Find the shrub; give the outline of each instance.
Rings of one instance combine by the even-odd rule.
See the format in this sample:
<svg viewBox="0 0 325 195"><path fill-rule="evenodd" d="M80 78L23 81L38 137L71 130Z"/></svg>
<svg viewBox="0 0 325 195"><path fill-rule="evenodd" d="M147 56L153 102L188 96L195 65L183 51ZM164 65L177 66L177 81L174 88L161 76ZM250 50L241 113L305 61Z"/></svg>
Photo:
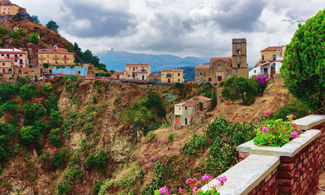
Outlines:
<svg viewBox="0 0 325 195"><path fill-rule="evenodd" d="M18 107L17 103L16 103L12 101L8 101L6 102L0 106L0 107L1 112L16 112L18 108Z"/></svg>
<svg viewBox="0 0 325 195"><path fill-rule="evenodd" d="M283 77L285 85L293 95L313 111L322 109L324 112L325 106L325 65L325 51L324 46L325 38L324 34L325 34L324 20L325 16L325 10L321 10L313 17L307 20L303 25L299 24L298 29L295 33L290 43L286 48L283 64L281 68L281 76Z"/></svg>
<svg viewBox="0 0 325 195"><path fill-rule="evenodd" d="M48 93L52 91L52 84L49 82L48 82L44 84L42 90L43 88L43 92L45 93Z"/></svg>
<svg viewBox="0 0 325 195"><path fill-rule="evenodd" d="M287 103L287 104L280 108L276 111L272 113L271 112L270 118L275 120L276 119L281 119L285 121L286 120L288 115L295 113L295 116L296 114L297 118L301 118L305 116L309 113L308 108L298 100L294 98Z"/></svg>
<svg viewBox="0 0 325 195"><path fill-rule="evenodd" d="M52 30L57 31L59 27L56 23L56 21L55 23L52 19L51 21L49 21L46 25L47 28Z"/></svg>
<svg viewBox="0 0 325 195"><path fill-rule="evenodd" d="M50 154L47 152L39 156L39 161L40 159L41 164L47 164L48 163L50 158Z"/></svg>
<svg viewBox="0 0 325 195"><path fill-rule="evenodd" d="M201 136L197 134L194 134L191 139L190 142L184 144L183 148L180 149L180 152L185 155L188 156L195 156L198 152L202 152L207 146L207 138L205 136Z"/></svg>
<svg viewBox="0 0 325 195"><path fill-rule="evenodd" d="M52 129L49 135L49 138L50 142L53 146L60 147L61 147L61 142L59 136L58 136L60 132L60 129L58 128L56 129Z"/></svg>
<svg viewBox="0 0 325 195"><path fill-rule="evenodd" d="M28 102L23 106L24 110L24 118L25 116L24 124L27 125L32 125L35 121L40 119L40 118L46 114L44 109L39 105L35 105L30 102Z"/></svg>
<svg viewBox="0 0 325 195"><path fill-rule="evenodd" d="M20 90L20 96L25 100L30 100L34 97L39 95L39 91L37 90L35 85L33 84L26 84L22 86Z"/></svg>
<svg viewBox="0 0 325 195"><path fill-rule="evenodd" d="M168 143L172 143L174 140L174 134L170 134L168 137Z"/></svg>
<svg viewBox="0 0 325 195"><path fill-rule="evenodd" d="M258 94L258 88L259 84L256 80L252 79L249 79L242 77L233 76L226 80L224 84L224 88L221 95L227 99L235 100L242 99L242 103L245 105L248 105L254 102L255 98Z"/></svg>
<svg viewBox="0 0 325 195"><path fill-rule="evenodd" d="M37 33L33 33L29 35L28 38L31 43L38 43L39 41L39 36L41 36Z"/></svg>
<svg viewBox="0 0 325 195"><path fill-rule="evenodd" d="M67 148L60 148L58 153L54 156L51 162L51 165L56 168L58 168L62 170L66 167L66 164L69 159L69 149Z"/></svg>
<svg viewBox="0 0 325 195"><path fill-rule="evenodd" d="M17 131L16 127L10 124L1 124L0 122L0 161L3 162L13 155L13 151L11 150L12 144L13 142L10 140L14 138L17 133Z"/></svg>
<svg viewBox="0 0 325 195"><path fill-rule="evenodd" d="M156 136L156 134L152 131L148 133L145 138L145 142L148 143L153 140Z"/></svg>
<svg viewBox="0 0 325 195"><path fill-rule="evenodd" d="M289 142L289 141L298 137L302 132L296 125L292 123L292 119L296 118L295 117L294 115L290 115L289 117L288 115L288 121L284 121L281 119L274 120L268 119L257 128L257 134L255 138L254 137L254 142L256 145L263 146L267 146L280 147L284 145Z"/></svg>
<svg viewBox="0 0 325 195"><path fill-rule="evenodd" d="M0 102L4 102L8 100L13 96L19 93L20 91L20 86L16 84L12 83L0 83Z"/></svg>
<svg viewBox="0 0 325 195"><path fill-rule="evenodd" d="M30 77L28 76L20 76L18 79L18 84L22 86L23 85L28 84L30 81Z"/></svg>
<svg viewBox="0 0 325 195"><path fill-rule="evenodd" d="M40 129L35 128L32 126L28 126L24 128L19 132L19 140L21 144L25 146L29 146L33 144L38 144L40 143L40 139L42 136L42 135L39 130Z"/></svg>
<svg viewBox="0 0 325 195"><path fill-rule="evenodd" d="M54 111L52 110L50 114L49 119L51 123L51 127L54 128L60 127L62 122L63 118L60 113L59 111L54 110Z"/></svg>
<svg viewBox="0 0 325 195"><path fill-rule="evenodd" d="M108 158L105 151L104 150L100 150L100 151L96 156L95 153L91 153L87 158L86 160L85 169L90 169L94 167L99 171L101 172L105 172L105 169Z"/></svg>

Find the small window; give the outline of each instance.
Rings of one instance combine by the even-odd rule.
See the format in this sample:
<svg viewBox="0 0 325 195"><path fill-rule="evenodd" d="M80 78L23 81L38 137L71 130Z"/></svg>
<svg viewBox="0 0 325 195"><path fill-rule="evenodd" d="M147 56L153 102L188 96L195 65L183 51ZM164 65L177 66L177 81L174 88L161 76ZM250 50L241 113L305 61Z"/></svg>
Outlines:
<svg viewBox="0 0 325 195"><path fill-rule="evenodd" d="M239 65L238 63L237 68L240 68L240 64Z"/></svg>
<svg viewBox="0 0 325 195"><path fill-rule="evenodd" d="M202 75L202 72L200 72L200 75Z"/></svg>
<svg viewBox="0 0 325 195"><path fill-rule="evenodd" d="M24 55L20 54L20 58L21 57Z"/></svg>
<svg viewBox="0 0 325 195"><path fill-rule="evenodd" d="M256 73L256 70L254 70L254 73Z"/></svg>
<svg viewBox="0 0 325 195"><path fill-rule="evenodd" d="M1 54L1 56L4 56L4 54Z"/></svg>
<svg viewBox="0 0 325 195"><path fill-rule="evenodd" d="M178 73L178 76L180 76L180 73Z"/></svg>
<svg viewBox="0 0 325 195"><path fill-rule="evenodd" d="M178 79L178 82L180 82L180 79Z"/></svg>
<svg viewBox="0 0 325 195"><path fill-rule="evenodd" d="M273 60L276 60L276 55L273 55Z"/></svg>
<svg viewBox="0 0 325 195"><path fill-rule="evenodd" d="M187 110L187 107L185 107L185 110Z"/></svg>
<svg viewBox="0 0 325 195"><path fill-rule="evenodd" d="M240 54L241 52L241 50L237 50L237 54Z"/></svg>

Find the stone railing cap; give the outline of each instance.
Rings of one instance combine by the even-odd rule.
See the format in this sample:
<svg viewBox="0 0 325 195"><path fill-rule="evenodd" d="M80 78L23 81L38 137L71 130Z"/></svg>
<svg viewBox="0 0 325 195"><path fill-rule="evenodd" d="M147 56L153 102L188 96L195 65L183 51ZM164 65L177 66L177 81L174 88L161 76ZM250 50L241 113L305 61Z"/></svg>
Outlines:
<svg viewBox="0 0 325 195"><path fill-rule="evenodd" d="M316 126L325 122L325 115L311 115L295 120L294 123L301 129L306 130L311 129Z"/></svg>
<svg viewBox="0 0 325 195"><path fill-rule="evenodd" d="M223 195L228 195L247 194L257 186L264 179L274 170L277 168L280 163L279 157L271 156L255 155L251 155L245 159L234 166L220 176L226 176L227 180L223 186L217 191ZM220 183L215 179L210 182L210 183L206 185L201 188L202 192L207 190L214 185Z"/></svg>
<svg viewBox="0 0 325 195"><path fill-rule="evenodd" d="M320 136L321 132L318 130L308 130L302 134L296 139L293 140L281 147L271 147L263 146L265 147L256 146L253 142L253 140L250 141L240 145L237 147L237 151L242 152L253 154L267 155L280 156L284 156L291 157L298 153L298 152L319 136Z"/></svg>

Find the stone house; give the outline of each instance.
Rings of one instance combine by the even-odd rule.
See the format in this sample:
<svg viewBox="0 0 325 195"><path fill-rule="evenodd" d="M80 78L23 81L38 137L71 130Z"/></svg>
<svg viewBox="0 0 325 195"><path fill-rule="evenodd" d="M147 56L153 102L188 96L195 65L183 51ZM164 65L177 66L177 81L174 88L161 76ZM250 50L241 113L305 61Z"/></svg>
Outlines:
<svg viewBox="0 0 325 195"><path fill-rule="evenodd" d="M162 70L161 75L161 82L164 83L184 83L183 72L183 70L181 69L171 69L169 70Z"/></svg>
<svg viewBox="0 0 325 195"><path fill-rule="evenodd" d="M38 52L38 64L42 64L47 63L51 66L60 65L75 65L75 58L74 53L70 52L68 52L68 50L64 48L59 48L56 46L52 47L54 48L48 49L39 49Z"/></svg>
<svg viewBox="0 0 325 195"><path fill-rule="evenodd" d="M117 80L124 79L125 77L125 72L116 72L110 77Z"/></svg>
<svg viewBox="0 0 325 195"><path fill-rule="evenodd" d="M13 4L8 0L0 0L0 16L13 16L19 13L20 12L20 8L17 6Z"/></svg>
<svg viewBox="0 0 325 195"><path fill-rule="evenodd" d="M151 73L151 66L148 64L127 64L125 68L125 79L146 80Z"/></svg>
<svg viewBox="0 0 325 195"><path fill-rule="evenodd" d="M174 118L174 122L175 126L184 126L191 125L199 118L201 114L203 114L209 110L210 110L212 104L211 99L202 96L198 96L178 104L175 104L174 109L174 113L175 117Z"/></svg>
<svg viewBox="0 0 325 195"><path fill-rule="evenodd" d="M212 57L208 65L198 65L195 69L195 80L201 82L220 82L229 78L234 75L238 75L247 78L249 69L248 68L247 60L246 39L232 39L232 57Z"/></svg>
<svg viewBox="0 0 325 195"><path fill-rule="evenodd" d="M154 74L156 73L151 73L148 77L148 81L158 83L162 82L161 81L161 74L158 73Z"/></svg>
<svg viewBox="0 0 325 195"><path fill-rule="evenodd" d="M12 65L15 67L27 67L28 61L27 55L28 56L26 51L23 51L18 49L12 48L14 49L0 49L0 60L5 61L11 61Z"/></svg>

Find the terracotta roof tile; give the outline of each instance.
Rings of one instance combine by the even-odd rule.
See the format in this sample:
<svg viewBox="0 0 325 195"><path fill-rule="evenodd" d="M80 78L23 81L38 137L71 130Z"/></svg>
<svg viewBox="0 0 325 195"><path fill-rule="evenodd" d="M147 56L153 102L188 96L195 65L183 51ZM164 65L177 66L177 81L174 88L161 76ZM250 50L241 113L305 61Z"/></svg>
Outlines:
<svg viewBox="0 0 325 195"><path fill-rule="evenodd" d="M183 104L183 107L194 107L199 104L199 102L192 99L188 100L184 103L186 104Z"/></svg>
<svg viewBox="0 0 325 195"><path fill-rule="evenodd" d="M266 48L262 50L261 51L261 52L268 51L275 51L283 48L281 47L283 46L271 46Z"/></svg>
<svg viewBox="0 0 325 195"><path fill-rule="evenodd" d="M161 74L157 73L153 73L148 76L149 77L161 77Z"/></svg>
<svg viewBox="0 0 325 195"><path fill-rule="evenodd" d="M209 65L197 65L195 69L208 69L209 67Z"/></svg>
<svg viewBox="0 0 325 195"><path fill-rule="evenodd" d="M210 101L212 99L202 96L197 96L196 98L200 100L206 101Z"/></svg>
<svg viewBox="0 0 325 195"><path fill-rule="evenodd" d="M183 72L183 70L181 69L169 69L165 70L162 70L162 72Z"/></svg>

